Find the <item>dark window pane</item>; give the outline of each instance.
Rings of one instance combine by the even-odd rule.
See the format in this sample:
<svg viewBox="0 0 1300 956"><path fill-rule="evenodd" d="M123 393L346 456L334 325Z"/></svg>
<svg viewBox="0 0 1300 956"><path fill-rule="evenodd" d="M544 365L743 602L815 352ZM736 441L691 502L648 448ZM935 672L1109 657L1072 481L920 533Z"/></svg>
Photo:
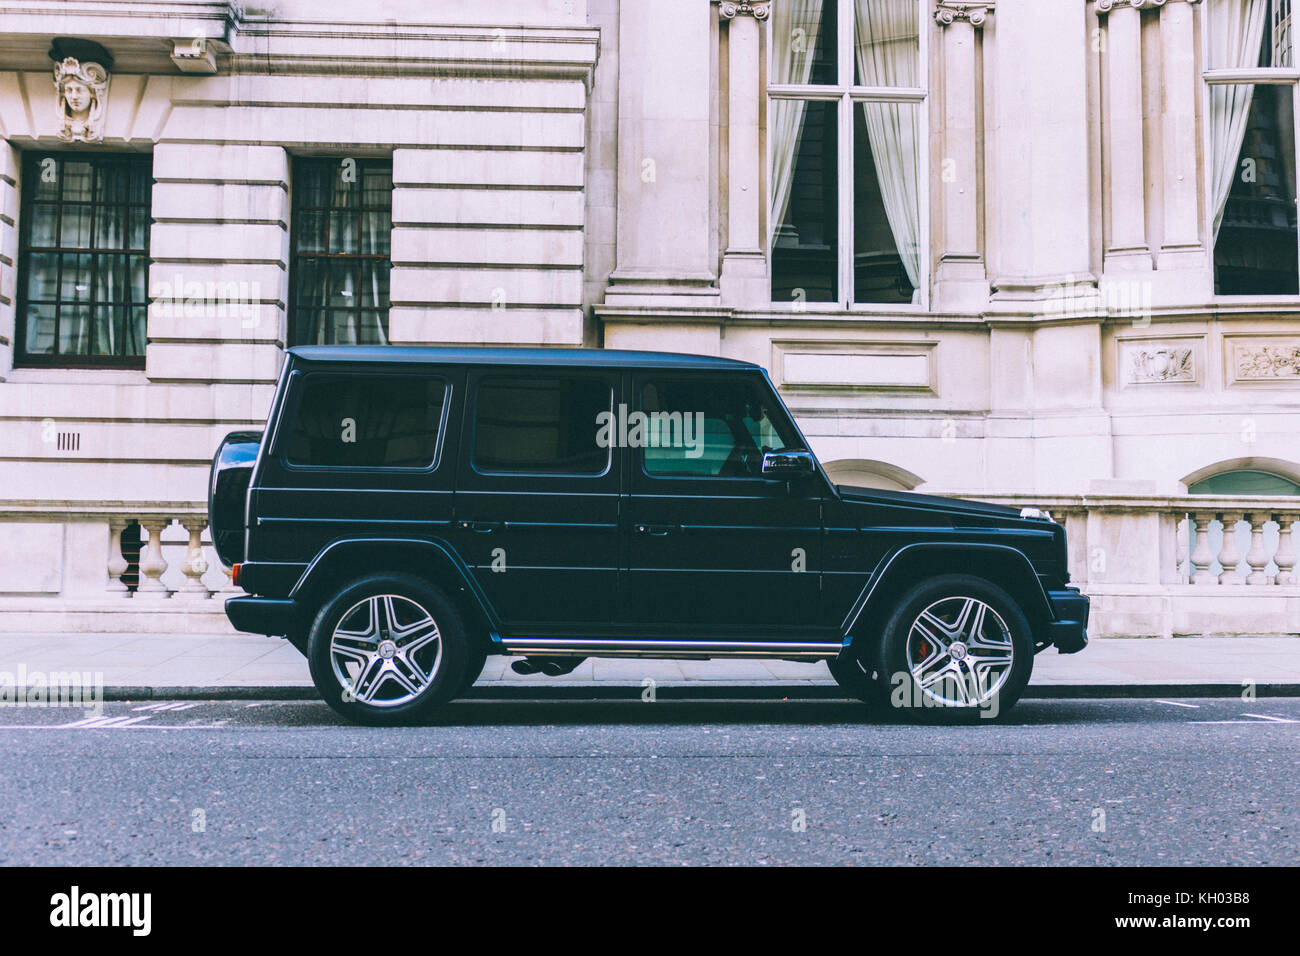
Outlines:
<svg viewBox="0 0 1300 956"><path fill-rule="evenodd" d="M644 451L645 470L648 474L667 476L760 477L763 452L784 450L789 446L774 421L768 402L752 383L732 379L658 382L646 384L642 393L642 409L648 417L640 444Z"/></svg>
<svg viewBox="0 0 1300 956"><path fill-rule="evenodd" d="M59 244L62 248L74 249L87 248L91 245L90 227L91 223L91 206L86 204L70 205L66 204L61 208Z"/></svg>
<svg viewBox="0 0 1300 956"><path fill-rule="evenodd" d="M297 386L296 414L284 446L286 460L297 465L372 467L427 467L434 462L446 391L443 379L398 375L374 376L339 376L308 374Z"/></svg>
<svg viewBox="0 0 1300 956"><path fill-rule="evenodd" d="M357 314L357 337L359 344L381 345L388 344L386 327L384 322L385 312L374 310L364 310Z"/></svg>
<svg viewBox="0 0 1300 956"><path fill-rule="evenodd" d="M321 211L305 210L298 216L295 238L296 251L300 254L305 253L324 253L326 249L326 222L327 214Z"/></svg>
<svg viewBox="0 0 1300 956"><path fill-rule="evenodd" d="M116 353L117 341L122 325L122 308L110 306L97 306L94 311L94 315L90 350L91 354L111 355Z"/></svg>
<svg viewBox="0 0 1300 956"><path fill-rule="evenodd" d="M62 304L77 304L89 301L91 288L93 256L86 254L64 254L62 258L62 271L59 298Z"/></svg>
<svg viewBox="0 0 1300 956"><path fill-rule="evenodd" d="M70 305L64 302L59 308L58 351L62 354L84 354L88 352L90 327L90 310L88 305Z"/></svg>
<svg viewBox="0 0 1300 956"><path fill-rule="evenodd" d="M311 163L303 162L296 168L293 181L296 201L304 207L326 207L329 203L329 191L332 187L331 168L334 164Z"/></svg>
<svg viewBox="0 0 1300 956"><path fill-rule="evenodd" d="M612 391L607 381L550 377L501 377L484 378L478 387L473 462L482 471L548 474L599 474L604 472L609 462L609 447L597 444L598 414L611 411Z"/></svg>
<svg viewBox="0 0 1300 956"><path fill-rule="evenodd" d="M919 189L919 108L912 103L856 103L854 109L854 302L912 303L920 269L919 251L920 212Z"/></svg>
<svg viewBox="0 0 1300 956"><path fill-rule="evenodd" d="M361 253L368 255L377 255L386 257L390 254L391 216L388 209L368 211L362 214L361 233Z"/></svg>
<svg viewBox="0 0 1300 956"><path fill-rule="evenodd" d="M773 234L772 239L772 297L774 302L838 301L838 272L837 102L774 100L772 104L774 167L771 181Z"/></svg>
<svg viewBox="0 0 1300 956"><path fill-rule="evenodd" d="M118 206L108 206L98 208L94 217L94 247L100 249L120 249L124 247L127 238L124 229L126 207Z"/></svg>
<svg viewBox="0 0 1300 956"><path fill-rule="evenodd" d="M362 269L361 306L368 308L387 309L389 304L389 275L392 265L386 260L363 260Z"/></svg>
<svg viewBox="0 0 1300 956"><path fill-rule="evenodd" d="M88 162L82 161L65 161L61 163L62 187L61 198L64 203L77 202L90 202L93 198L92 186L94 178L92 165Z"/></svg>
<svg viewBox="0 0 1300 956"><path fill-rule="evenodd" d="M57 227L59 207L55 204L40 203L32 205L30 214L31 218L29 240L29 246L39 248L50 248L57 245Z"/></svg>
<svg viewBox="0 0 1300 956"><path fill-rule="evenodd" d="M55 333L55 307L51 305L33 305L28 307L25 334L26 351L30 354L48 355L53 353Z"/></svg>
<svg viewBox="0 0 1300 956"><path fill-rule="evenodd" d="M1243 137L1214 247L1215 291L1219 294L1296 294L1300 289L1298 266L1293 88L1288 85L1254 85ZM1249 87L1211 88L1211 95L1225 97Z"/></svg>
<svg viewBox="0 0 1300 956"><path fill-rule="evenodd" d="M332 254L354 254L359 252L358 221L357 213L350 210L329 212L328 222L329 234L328 251Z"/></svg>
<svg viewBox="0 0 1300 956"><path fill-rule="evenodd" d="M58 268L59 256L54 253L34 253L28 258L27 265L28 275L27 296L28 302L52 302L57 299Z"/></svg>
<svg viewBox="0 0 1300 956"><path fill-rule="evenodd" d="M359 306L356 284L356 262L349 260L336 260L329 263L329 271L327 304L339 308L355 308Z"/></svg>

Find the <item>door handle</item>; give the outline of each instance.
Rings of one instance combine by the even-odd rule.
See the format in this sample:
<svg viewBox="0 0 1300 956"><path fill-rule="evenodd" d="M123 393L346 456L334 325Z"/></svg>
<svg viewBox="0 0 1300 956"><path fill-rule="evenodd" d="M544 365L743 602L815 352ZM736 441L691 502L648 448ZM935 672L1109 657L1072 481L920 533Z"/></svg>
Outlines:
<svg viewBox="0 0 1300 956"><path fill-rule="evenodd" d="M489 533L501 527L503 522L461 520L458 526L463 530L471 531L475 533Z"/></svg>
<svg viewBox="0 0 1300 956"><path fill-rule="evenodd" d="M635 529L636 533L659 537L666 536L674 529L674 526L662 524L636 524Z"/></svg>

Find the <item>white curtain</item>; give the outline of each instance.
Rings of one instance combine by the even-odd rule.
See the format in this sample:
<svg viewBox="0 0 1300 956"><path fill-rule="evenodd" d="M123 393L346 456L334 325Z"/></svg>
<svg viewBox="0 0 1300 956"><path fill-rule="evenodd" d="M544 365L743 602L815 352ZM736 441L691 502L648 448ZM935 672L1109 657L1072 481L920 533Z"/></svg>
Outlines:
<svg viewBox="0 0 1300 956"><path fill-rule="evenodd" d="M919 296L921 282L920 249L921 216L920 159L921 138L918 109L914 103L861 103L883 204L907 277ZM860 84L875 87L916 87L919 81L919 42L916 0L855 0L858 40L855 51Z"/></svg>
<svg viewBox="0 0 1300 956"><path fill-rule="evenodd" d="M1211 196L1213 207L1212 241L1217 238L1229 193L1235 177L1253 93L1253 86L1246 84L1211 84L1209 120L1211 148L1210 166ZM1207 18L1206 26L1209 42L1209 65L1211 69L1243 69L1257 66L1265 27L1267 0L1209 0L1206 10Z"/></svg>
<svg viewBox="0 0 1300 956"><path fill-rule="evenodd" d="M811 76L821 18L823 0L779 0L771 6L772 75L768 82L775 84L807 84ZM803 100L774 100L768 133L772 143L772 166L770 178L769 241L783 220L789 205L797 155L797 148L806 106Z"/></svg>

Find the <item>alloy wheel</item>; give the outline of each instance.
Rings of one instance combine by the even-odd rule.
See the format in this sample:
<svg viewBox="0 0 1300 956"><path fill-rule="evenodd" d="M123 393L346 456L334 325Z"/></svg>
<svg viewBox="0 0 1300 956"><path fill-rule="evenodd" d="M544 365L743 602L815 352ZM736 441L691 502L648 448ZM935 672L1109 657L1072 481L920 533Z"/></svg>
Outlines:
<svg viewBox="0 0 1300 956"><path fill-rule="evenodd" d="M343 690L344 698L379 708L395 707L410 702L422 694L434 679L442 662L442 641L438 626L432 615L415 600L395 594L382 594L365 598L354 605L342 615L331 636L329 652L334 676Z"/></svg>
<svg viewBox="0 0 1300 956"><path fill-rule="evenodd" d="M983 705L992 700L1006 682L1013 668L1015 653L1010 630L1001 615L987 603L973 597L957 596L936 601L921 611L911 626L907 642L907 663L916 684L927 697L943 706L970 707Z"/></svg>

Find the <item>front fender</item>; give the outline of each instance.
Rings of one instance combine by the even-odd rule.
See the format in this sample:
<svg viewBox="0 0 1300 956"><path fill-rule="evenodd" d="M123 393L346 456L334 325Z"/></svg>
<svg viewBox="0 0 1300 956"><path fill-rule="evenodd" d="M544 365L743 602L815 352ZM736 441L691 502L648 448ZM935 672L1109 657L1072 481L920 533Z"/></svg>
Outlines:
<svg viewBox="0 0 1300 956"><path fill-rule="evenodd" d="M889 552L882 558L842 623L846 637L853 634L869 611L889 605L898 592L926 577L944 573L966 573L986 578L1002 587L1021 603L1022 609L1033 624L1045 624L1055 619L1054 609L1031 563L1022 552L1008 545L958 542L923 542L904 545ZM922 577L910 572L916 568L918 561L928 567Z"/></svg>

